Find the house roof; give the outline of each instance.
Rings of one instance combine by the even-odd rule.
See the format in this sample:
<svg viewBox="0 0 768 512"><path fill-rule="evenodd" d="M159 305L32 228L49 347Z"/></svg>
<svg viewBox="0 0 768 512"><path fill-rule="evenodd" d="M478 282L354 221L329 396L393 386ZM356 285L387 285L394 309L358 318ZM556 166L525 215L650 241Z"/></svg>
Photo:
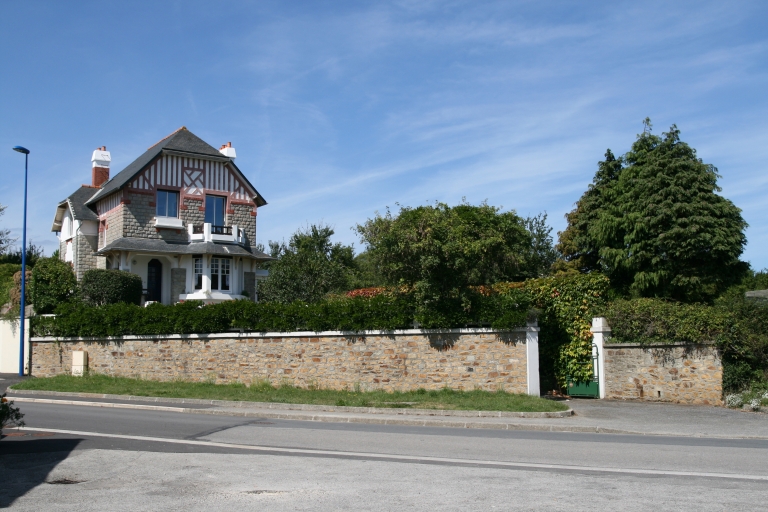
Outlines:
<svg viewBox="0 0 768 512"><path fill-rule="evenodd" d="M98 200L123 187L140 171L149 164L165 150L181 153L194 157L216 157L216 159L225 160L237 171L245 182L256 194L255 200L258 207L268 204L234 163L232 159L225 156L207 143L182 126L182 127L151 147L134 161L104 184L85 204L92 205Z"/></svg>
<svg viewBox="0 0 768 512"><path fill-rule="evenodd" d="M52 231L60 231L62 225L64 213L67 206L69 207L75 220L84 221L99 221L97 214L90 208L86 204L89 198L95 193L96 189L87 185L83 185L68 197L59 203L52 228Z"/></svg>
<svg viewBox="0 0 768 512"><path fill-rule="evenodd" d="M176 243L158 239L124 237L114 241L98 251L96 255L104 255L113 251L121 251L174 254L180 255L205 254L224 256L239 256L261 261L265 261L275 259L262 252L238 245L208 242Z"/></svg>

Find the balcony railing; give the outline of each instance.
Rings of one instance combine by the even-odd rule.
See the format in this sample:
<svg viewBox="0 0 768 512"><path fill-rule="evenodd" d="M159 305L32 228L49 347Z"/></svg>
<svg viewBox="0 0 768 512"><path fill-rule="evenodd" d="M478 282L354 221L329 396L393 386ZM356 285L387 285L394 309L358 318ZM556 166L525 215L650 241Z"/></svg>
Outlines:
<svg viewBox="0 0 768 512"><path fill-rule="evenodd" d="M232 235L232 226L227 226L211 225L211 235ZM204 224L197 225L193 225L192 232L194 234L204 234Z"/></svg>

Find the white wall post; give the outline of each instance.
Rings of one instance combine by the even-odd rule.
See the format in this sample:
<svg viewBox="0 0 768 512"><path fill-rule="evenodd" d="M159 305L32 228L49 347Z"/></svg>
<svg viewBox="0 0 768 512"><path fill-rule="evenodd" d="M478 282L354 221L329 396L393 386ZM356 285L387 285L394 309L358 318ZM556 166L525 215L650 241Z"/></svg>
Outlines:
<svg viewBox="0 0 768 512"><path fill-rule="evenodd" d="M605 388L605 360L604 347L606 338L611 335L611 329L606 318L600 317L596 317L592 319L592 326L591 330L593 335L593 358L597 350L598 377L599 391L599 399L604 399L606 395Z"/></svg>
<svg viewBox="0 0 768 512"><path fill-rule="evenodd" d="M83 376L87 372L88 364L88 353L85 351L72 351L72 358L73 356L71 372L73 376Z"/></svg>
<svg viewBox="0 0 768 512"><path fill-rule="evenodd" d="M540 396L539 360L538 335L540 330L537 325L537 321L534 321L526 326L526 359L527 381L527 394L535 396Z"/></svg>

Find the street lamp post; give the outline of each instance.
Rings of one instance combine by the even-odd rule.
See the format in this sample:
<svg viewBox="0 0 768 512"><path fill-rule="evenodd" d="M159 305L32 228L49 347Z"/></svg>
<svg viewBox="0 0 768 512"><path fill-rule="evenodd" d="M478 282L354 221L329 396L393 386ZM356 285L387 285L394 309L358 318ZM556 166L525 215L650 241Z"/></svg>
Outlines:
<svg viewBox="0 0 768 512"><path fill-rule="evenodd" d="M27 190L28 160L29 150L20 146L15 146L12 150L25 154L24 202L22 240L22 258L21 281L20 316L20 337L19 360L19 376L24 376L24 356L25 334L26 286L26 229L27 207Z"/></svg>

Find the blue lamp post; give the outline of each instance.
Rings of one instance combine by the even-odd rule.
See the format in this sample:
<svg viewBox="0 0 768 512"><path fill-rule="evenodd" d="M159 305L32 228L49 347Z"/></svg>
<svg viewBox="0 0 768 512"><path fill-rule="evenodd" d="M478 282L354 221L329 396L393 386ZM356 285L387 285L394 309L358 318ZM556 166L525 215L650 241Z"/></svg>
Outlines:
<svg viewBox="0 0 768 512"><path fill-rule="evenodd" d="M26 278L26 229L27 207L27 188L28 160L29 150L20 146L15 146L12 150L25 154L25 175L24 198L23 228L22 237L22 258L21 281L20 316L20 337L19 360L19 375L24 376L24 353L25 331L25 320L26 298L25 294Z"/></svg>

